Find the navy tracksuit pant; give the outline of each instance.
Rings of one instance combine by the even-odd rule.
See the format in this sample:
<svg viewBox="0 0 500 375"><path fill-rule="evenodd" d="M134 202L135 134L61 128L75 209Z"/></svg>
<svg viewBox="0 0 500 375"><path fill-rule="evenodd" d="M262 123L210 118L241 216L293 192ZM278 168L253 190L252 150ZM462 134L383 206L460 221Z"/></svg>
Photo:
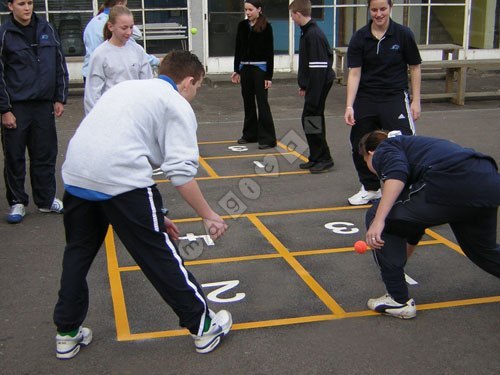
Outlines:
<svg viewBox="0 0 500 375"><path fill-rule="evenodd" d="M380 181L374 174L370 172L358 150L360 140L366 134L376 130L384 130L388 131L399 130L404 135L411 135L415 134L415 128L410 109L409 94L405 91L399 94L390 96L377 98L365 97L358 95L353 105L353 107L356 124L351 127L350 136L350 140L352 148L352 158L360 181L366 190L371 191L377 191L380 187Z"/></svg>
<svg viewBox="0 0 500 375"><path fill-rule="evenodd" d="M373 251L375 259L380 268L381 274L388 293L398 302L404 303L409 299L407 286L404 274L404 267L407 260L406 243L416 245L420 240L426 228L449 223L452 230L464 254L478 266L487 272L500 278L500 246L496 241L498 207L485 208L446 206L427 202L425 198L425 187L420 184L421 188L412 193L407 199L399 201L395 204L387 217L382 237L385 243L381 249ZM377 201L368 211L366 217L366 223L367 229L374 218L378 205Z"/></svg>
<svg viewBox="0 0 500 375"><path fill-rule="evenodd" d="M200 335L208 312L207 304L203 291L193 276L185 267L176 247L165 232L164 217L161 211L162 200L158 189L154 186L149 188L136 189L104 201L89 201L74 196L66 192L64 196L64 223L67 243L64 253L62 274L58 301L54 311L54 321L59 332L67 332L80 327L86 317L89 303L89 294L86 277L94 259L103 242L110 224L144 274L163 298L172 308L179 318L180 326L185 327L193 334Z"/></svg>
<svg viewBox="0 0 500 375"><path fill-rule="evenodd" d="M268 90L264 87L266 73L257 66L249 65L244 65L240 73L241 83L241 90L244 103L244 124L242 138L252 142L258 141L259 144L265 146L265 145L274 147L276 144L276 134L272 115L268 100Z"/></svg>
<svg viewBox="0 0 500 375"><path fill-rule="evenodd" d="M313 104L309 98L310 94L306 89L304 105L301 119L304 132L306 136L310 154L308 160L312 162L327 162L332 161L332 158L329 147L326 140L326 130L324 113L326 100L334 81L324 83L318 102Z"/></svg>
<svg viewBox="0 0 500 375"><path fill-rule="evenodd" d="M58 150L57 137L53 105L52 101L25 101L12 103L12 112L16 118L17 129L7 129L2 126L2 143L5 161L4 166L4 177L6 189L6 198L10 206L21 203L27 206L29 202L29 197L25 190L26 162L26 150L28 150L30 176L34 203L40 208L51 208L56 192L55 168Z"/></svg>

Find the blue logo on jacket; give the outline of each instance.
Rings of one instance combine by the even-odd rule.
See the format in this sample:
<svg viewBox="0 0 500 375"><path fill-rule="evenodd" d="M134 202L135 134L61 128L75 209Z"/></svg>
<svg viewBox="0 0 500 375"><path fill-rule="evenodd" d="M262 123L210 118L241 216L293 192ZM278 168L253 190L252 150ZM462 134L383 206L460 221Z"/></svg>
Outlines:
<svg viewBox="0 0 500 375"><path fill-rule="evenodd" d="M40 38L41 41L45 41L49 39L49 36L46 34L42 34Z"/></svg>
<svg viewBox="0 0 500 375"><path fill-rule="evenodd" d="M398 44L394 44L391 48L391 50L399 50L400 48L400 46Z"/></svg>

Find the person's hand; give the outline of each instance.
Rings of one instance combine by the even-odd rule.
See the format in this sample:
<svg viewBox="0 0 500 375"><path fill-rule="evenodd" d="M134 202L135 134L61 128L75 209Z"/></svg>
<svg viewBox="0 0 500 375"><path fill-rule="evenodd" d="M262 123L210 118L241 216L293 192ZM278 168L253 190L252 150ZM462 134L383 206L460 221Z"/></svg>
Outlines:
<svg viewBox="0 0 500 375"><path fill-rule="evenodd" d="M304 97L305 95L305 90L301 88L299 88L299 96Z"/></svg>
<svg viewBox="0 0 500 375"><path fill-rule="evenodd" d="M348 106L345 111L344 118L346 125L353 126L355 125L354 111L352 107Z"/></svg>
<svg viewBox="0 0 500 375"><path fill-rule="evenodd" d="M421 114L421 108L420 101L412 101L410 108L413 120L416 121L420 118Z"/></svg>
<svg viewBox="0 0 500 375"><path fill-rule="evenodd" d="M164 223L166 228L167 235L168 234L173 240L178 241L180 232L178 228L175 223L167 217L165 215L164 219Z"/></svg>
<svg viewBox="0 0 500 375"><path fill-rule="evenodd" d="M57 117L61 117L64 111L64 104L60 102L55 102L54 105L54 115Z"/></svg>
<svg viewBox="0 0 500 375"><path fill-rule="evenodd" d="M16 118L12 112L8 112L1 115L1 117L2 124L5 128L9 129L13 129L17 128L16 119Z"/></svg>
<svg viewBox="0 0 500 375"><path fill-rule="evenodd" d="M240 74L239 74L235 72L233 72L231 76L231 82L237 84L241 83L240 82Z"/></svg>
<svg viewBox="0 0 500 375"><path fill-rule="evenodd" d="M267 89L271 88L272 84L272 81L268 80L266 80L264 81L265 87L265 89Z"/></svg>
<svg viewBox="0 0 500 375"><path fill-rule="evenodd" d="M385 242L383 241L381 236L383 230L385 226L385 222L384 221L380 222L374 220L371 224L366 234L366 241L369 246L373 249L379 249L383 246Z"/></svg>
<svg viewBox="0 0 500 375"><path fill-rule="evenodd" d="M206 231L210 236L213 240L220 238L224 233L228 227L221 217L214 212L213 212L210 217L203 218L203 223Z"/></svg>

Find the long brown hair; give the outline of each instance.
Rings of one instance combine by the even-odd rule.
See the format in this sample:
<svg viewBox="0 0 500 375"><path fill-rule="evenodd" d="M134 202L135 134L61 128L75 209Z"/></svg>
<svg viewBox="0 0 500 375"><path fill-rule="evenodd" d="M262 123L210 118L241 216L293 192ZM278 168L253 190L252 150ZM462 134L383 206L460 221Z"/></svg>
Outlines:
<svg viewBox="0 0 500 375"><path fill-rule="evenodd" d="M252 29L256 32L262 32L267 27L268 21L264 14L263 13L262 1L260 0L245 0L245 3L248 3L252 5L256 8L261 8L260 14L255 23Z"/></svg>
<svg viewBox="0 0 500 375"><path fill-rule="evenodd" d="M131 11L126 7L122 5L117 5L113 7L110 10L108 22L104 25L103 32L104 40L109 40L112 36L112 32L108 29L108 24L112 24L113 25L115 24L118 17L122 15L128 15L133 16Z"/></svg>

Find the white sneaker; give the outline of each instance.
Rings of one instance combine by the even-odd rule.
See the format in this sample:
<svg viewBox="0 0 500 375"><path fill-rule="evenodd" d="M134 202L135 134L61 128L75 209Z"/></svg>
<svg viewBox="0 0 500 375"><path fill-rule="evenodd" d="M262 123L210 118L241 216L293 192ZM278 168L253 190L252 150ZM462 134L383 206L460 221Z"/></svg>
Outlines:
<svg viewBox="0 0 500 375"><path fill-rule="evenodd" d="M383 296L375 299L369 299L367 303L368 309L384 314L403 319L410 319L416 317L416 305L414 299L409 299L405 304L401 304L395 301L388 293Z"/></svg>
<svg viewBox="0 0 500 375"><path fill-rule="evenodd" d="M83 327L79 327L79 331L77 335L73 337L66 335L63 336L58 334L56 336L56 357L59 359L70 359L76 356L79 352L81 347L86 347L91 343L92 339L92 332L89 328Z"/></svg>
<svg viewBox="0 0 500 375"><path fill-rule="evenodd" d="M63 202L60 200L56 198L54 198L53 202L50 208L39 208L39 211L43 213L50 213L50 212L62 214L64 211Z"/></svg>
<svg viewBox="0 0 500 375"><path fill-rule="evenodd" d="M216 314L210 310L210 316L212 320L211 325L208 331L203 332L202 336L192 335L197 352L203 354L208 353L214 350L219 344L222 338L227 335L231 328L232 324L232 318L230 313L225 310L221 310Z"/></svg>
<svg viewBox="0 0 500 375"><path fill-rule="evenodd" d="M352 205L363 205L367 204L371 201L376 199L380 199L382 195L381 188L376 191L366 191L364 187L365 186L362 186L359 192L348 198L349 203Z"/></svg>
<svg viewBox="0 0 500 375"><path fill-rule="evenodd" d="M6 221L11 224L16 224L21 222L26 214L25 207L23 204L16 204L12 205L10 210L7 216L6 217Z"/></svg>

